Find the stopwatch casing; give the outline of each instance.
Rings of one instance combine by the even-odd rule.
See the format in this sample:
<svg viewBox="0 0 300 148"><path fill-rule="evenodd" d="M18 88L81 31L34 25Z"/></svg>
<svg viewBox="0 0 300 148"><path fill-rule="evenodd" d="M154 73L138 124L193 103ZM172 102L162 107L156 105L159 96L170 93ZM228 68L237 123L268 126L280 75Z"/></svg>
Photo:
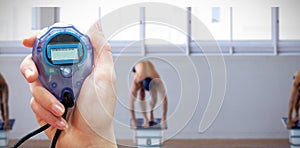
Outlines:
<svg viewBox="0 0 300 148"><path fill-rule="evenodd" d="M74 26L70 25L62 24L55 24L45 29L45 33L38 36L34 44L32 52L32 58L35 63L39 73L39 79L43 86L49 91L60 101L62 101L64 94L68 93L72 95L75 102L80 92L81 87L86 77L91 73L93 66L93 50L92 46L88 37L77 30Z"/></svg>

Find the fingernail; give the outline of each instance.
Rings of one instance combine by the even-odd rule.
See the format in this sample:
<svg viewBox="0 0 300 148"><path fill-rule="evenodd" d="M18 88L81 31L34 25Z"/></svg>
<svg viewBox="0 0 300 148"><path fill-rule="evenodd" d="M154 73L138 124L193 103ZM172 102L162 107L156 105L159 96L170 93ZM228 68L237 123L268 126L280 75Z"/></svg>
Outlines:
<svg viewBox="0 0 300 148"><path fill-rule="evenodd" d="M57 104L53 104L52 106L52 110L53 110L55 114L60 115L62 115L64 113L64 109L59 105Z"/></svg>
<svg viewBox="0 0 300 148"><path fill-rule="evenodd" d="M33 74L33 73L30 69L26 69L25 71L25 75L27 79L28 78L32 76Z"/></svg>
<svg viewBox="0 0 300 148"><path fill-rule="evenodd" d="M58 128L63 130L67 128L68 126L66 122L62 120L58 121L57 120L56 124L58 127Z"/></svg>

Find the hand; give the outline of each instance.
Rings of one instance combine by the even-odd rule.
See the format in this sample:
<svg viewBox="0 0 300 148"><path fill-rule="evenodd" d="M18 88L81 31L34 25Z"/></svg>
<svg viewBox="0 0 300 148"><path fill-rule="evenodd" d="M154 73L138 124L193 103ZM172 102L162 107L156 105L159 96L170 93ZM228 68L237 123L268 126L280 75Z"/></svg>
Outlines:
<svg viewBox="0 0 300 148"><path fill-rule="evenodd" d="M57 142L57 147L116 147L113 125L113 119L116 96L116 81L111 49L111 48L105 41L99 21L98 21L92 25L87 33L90 39L94 52L94 68L91 74L86 79L83 84L74 109L68 117L68 122L61 117L65 110L64 106L48 91L42 86L38 78L38 72L31 55L27 56L22 63L20 67L20 70L29 84L32 95L31 103L31 107L36 116L38 122L41 126L49 123L52 127L45 131L50 140L52 139L57 129L63 130ZM32 47L37 36L33 36L23 40L23 44L28 47Z"/></svg>

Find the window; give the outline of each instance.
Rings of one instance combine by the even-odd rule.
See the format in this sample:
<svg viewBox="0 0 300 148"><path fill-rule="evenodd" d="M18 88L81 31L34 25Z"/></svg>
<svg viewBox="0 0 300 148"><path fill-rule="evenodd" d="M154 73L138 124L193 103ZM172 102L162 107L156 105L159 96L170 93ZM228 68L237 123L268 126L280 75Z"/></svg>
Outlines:
<svg viewBox="0 0 300 148"><path fill-rule="evenodd" d="M101 18L102 26L104 33L105 36L109 41L113 49L113 54L141 54L142 50L142 43L140 43L141 37L141 27L140 22L141 16L140 11L142 10L138 7L134 7L129 9L119 8L117 9L112 7L111 6L109 10L109 7L105 7L107 8L100 9Z"/></svg>
<svg viewBox="0 0 300 148"><path fill-rule="evenodd" d="M145 35L146 39L157 39L155 40L147 40L146 43L149 44L158 44L163 43L161 44L167 43L165 41L169 42L173 44L183 44L185 43L187 23L187 17L186 8L184 7L179 8L175 7L174 8L170 7L167 8L163 7L161 8L145 8L145 16L146 26ZM159 39L163 40L163 41L159 41Z"/></svg>
<svg viewBox="0 0 300 148"><path fill-rule="evenodd" d="M233 40L270 40L271 38L271 7L269 6L245 3L246 4L234 7L233 8L233 14L232 18L233 22L232 21L233 28L232 33Z"/></svg>
<svg viewBox="0 0 300 148"><path fill-rule="evenodd" d="M207 30L210 32L214 39L219 40L229 40L230 38L230 8L228 7L213 7L205 5L203 6L192 7L192 15L194 16L192 20L192 36L194 40L209 40L213 39L209 36L211 35L203 34L203 30ZM217 17L218 20L214 20L216 19L213 17ZM202 24L198 24L199 21Z"/></svg>
<svg viewBox="0 0 300 148"><path fill-rule="evenodd" d="M140 8L135 7L129 11L125 11L127 10L121 8L114 10L116 8L110 7L112 9L106 8L101 8L101 17L103 25L104 32L105 30L106 32L105 27L111 30L112 33L108 34L111 35L106 37L110 39L108 40L117 41L133 41L140 40ZM113 11L108 11L111 10Z"/></svg>
<svg viewBox="0 0 300 148"><path fill-rule="evenodd" d="M184 53L185 51L184 46L186 42L187 33L186 28L187 30L187 11L185 7L164 7L166 6L158 7L145 7L145 35L146 53Z"/></svg>
<svg viewBox="0 0 300 148"><path fill-rule="evenodd" d="M33 30L37 30L42 29L51 25L55 23L60 21L60 8L58 7L33 7L32 10L32 28Z"/></svg>
<svg viewBox="0 0 300 148"><path fill-rule="evenodd" d="M299 7L300 5L300 1L292 1L290 2L281 4L279 10L279 39L286 40L299 40L300 38L300 16L299 18L300 11Z"/></svg>
<svg viewBox="0 0 300 148"><path fill-rule="evenodd" d="M1 3L0 8L0 35L0 41L11 41L20 40L24 38L24 36L27 36L33 32L31 29L31 16L32 16L31 12L32 8L27 6L15 5L14 6L14 2L8 1L4 4Z"/></svg>
<svg viewBox="0 0 300 148"><path fill-rule="evenodd" d="M86 26L90 26L93 22L99 18L99 6L95 5L94 4L93 2L89 3L85 2L83 3L85 4L72 2L72 5L66 3L62 5L61 6L61 12L60 14L61 22L69 23L73 25L82 32L85 33L89 28Z"/></svg>
<svg viewBox="0 0 300 148"><path fill-rule="evenodd" d="M129 5L122 6L107 2L103 3L94 0L89 3L83 2L73 2L72 5L61 1L53 2L48 5L42 2L29 1L26 6L18 5L8 0L5 5L0 5L0 13L6 15L1 15L0 20L0 39L1 43L10 43L0 45L11 46L11 41L18 41L29 35L37 29L47 26L53 22L60 21L72 24L82 32L85 33L90 25L97 19L101 17L106 37L109 41L114 49L114 54L126 53L131 54L174 54L202 54L201 49L194 43L199 43L208 47L216 42L224 54L235 54L239 53L246 54L251 53L262 54L270 54L287 52L292 53L300 52L299 48L300 32L300 18L296 16L300 13L298 8L300 1L296 0L292 0L288 2L278 1L271 3L268 1L255 2L251 1L237 1L225 3L222 1L216 1L200 2L192 1L193 5L188 9L183 5L179 7L174 5L170 5L163 3L156 3L156 7L143 7L143 4L136 8ZM10 53L16 53L20 51L12 51L2 48L0 52L4 50ZM276 12L275 18L273 6L280 7ZM213 53L219 52L217 50L209 49ZM279 19L279 23L275 22Z"/></svg>

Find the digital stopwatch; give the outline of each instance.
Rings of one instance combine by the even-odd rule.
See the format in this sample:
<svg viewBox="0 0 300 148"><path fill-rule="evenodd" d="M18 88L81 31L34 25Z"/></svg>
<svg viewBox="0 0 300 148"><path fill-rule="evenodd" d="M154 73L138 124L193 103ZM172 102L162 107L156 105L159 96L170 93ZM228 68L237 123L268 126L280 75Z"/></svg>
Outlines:
<svg viewBox="0 0 300 148"><path fill-rule="evenodd" d="M32 54L33 60L37 67L39 74L39 79L43 86L49 91L62 103L64 96L72 97L73 101L75 102L79 94L82 85L86 77L91 73L93 66L93 51L92 46L88 37L80 32L72 25L60 24L57 23L47 28L46 32L38 36L33 47Z"/></svg>

